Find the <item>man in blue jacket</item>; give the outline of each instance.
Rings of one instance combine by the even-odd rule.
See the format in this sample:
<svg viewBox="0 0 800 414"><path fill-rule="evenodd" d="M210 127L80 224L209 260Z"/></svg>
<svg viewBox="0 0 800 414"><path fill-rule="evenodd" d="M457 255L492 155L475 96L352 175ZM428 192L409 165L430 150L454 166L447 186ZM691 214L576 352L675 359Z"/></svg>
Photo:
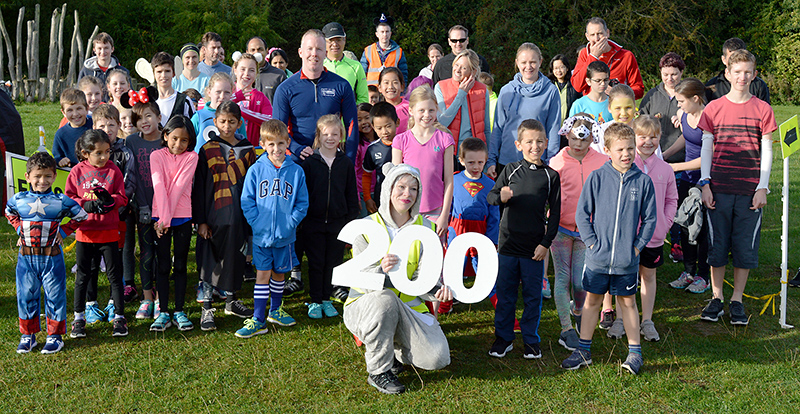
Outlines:
<svg viewBox="0 0 800 414"><path fill-rule="evenodd" d="M301 70L282 83L277 87L273 101L273 118L281 120L288 126L291 139L289 147L294 162L301 163L313 153L312 147L316 128L316 122L322 115L333 114L339 115L343 120L346 134L345 154L355 163L358 141L357 111L353 90L347 81L334 73L327 71L323 65L326 54L324 33L316 29L311 29L303 35L299 52L302 62Z"/></svg>

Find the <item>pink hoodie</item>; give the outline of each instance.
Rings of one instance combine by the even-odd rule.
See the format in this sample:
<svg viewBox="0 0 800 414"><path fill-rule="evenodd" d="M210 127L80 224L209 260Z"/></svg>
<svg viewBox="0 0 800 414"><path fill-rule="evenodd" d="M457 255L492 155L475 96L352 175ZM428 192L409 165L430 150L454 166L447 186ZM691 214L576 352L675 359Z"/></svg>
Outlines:
<svg viewBox="0 0 800 414"><path fill-rule="evenodd" d="M151 152L150 158L152 179L154 192L152 207L152 216L159 219L158 224L169 227L173 218L192 218L191 192L194 175L198 160L198 154L190 149L178 155L172 155L167 147Z"/></svg>
<svg viewBox="0 0 800 414"><path fill-rule="evenodd" d="M260 146L260 127L263 122L272 118L273 108L268 98L261 92L255 89L251 89L249 99L249 101L243 91L239 90L233 95L231 100L239 105L246 124L246 137L251 144L256 147Z"/></svg>
<svg viewBox="0 0 800 414"><path fill-rule="evenodd" d="M596 151L590 147L587 153L580 162L568 153L569 147L565 147L554 156L550 161L549 166L559 173L561 185L561 212L559 226L576 233L578 230L575 220L575 215L578 202L584 184L590 173L599 168L610 159L607 156Z"/></svg>
<svg viewBox="0 0 800 414"><path fill-rule="evenodd" d="M651 248L663 245L666 236L673 223L678 204L678 196L674 171L666 162L654 154L643 161L637 151L635 158L635 164L645 173L650 177L654 185L655 189L657 208L657 224L652 238L646 246Z"/></svg>

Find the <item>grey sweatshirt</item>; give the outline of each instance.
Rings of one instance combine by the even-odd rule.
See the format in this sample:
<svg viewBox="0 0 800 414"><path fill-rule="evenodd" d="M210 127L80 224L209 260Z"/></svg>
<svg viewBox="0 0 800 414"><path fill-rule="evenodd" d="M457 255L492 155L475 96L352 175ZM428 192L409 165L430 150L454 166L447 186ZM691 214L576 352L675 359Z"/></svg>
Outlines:
<svg viewBox="0 0 800 414"><path fill-rule="evenodd" d="M589 175L581 193L576 210L576 222L582 239L586 245L585 266L596 272L617 275L624 275L638 272L639 256L635 254L634 247L641 251L650 240L655 230L657 219L657 211L654 187L650 178L634 164L629 171L623 174L616 170L609 161Z"/></svg>

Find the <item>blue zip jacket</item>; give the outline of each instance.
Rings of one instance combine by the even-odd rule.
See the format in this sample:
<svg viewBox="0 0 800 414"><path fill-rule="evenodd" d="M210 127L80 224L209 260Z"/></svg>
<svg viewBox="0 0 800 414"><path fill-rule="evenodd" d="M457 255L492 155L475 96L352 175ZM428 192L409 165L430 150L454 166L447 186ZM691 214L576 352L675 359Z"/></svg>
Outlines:
<svg viewBox="0 0 800 414"><path fill-rule="evenodd" d="M582 239L588 248L585 255L585 265L592 271L614 275L625 275L638 272L639 256L635 254L634 247L641 251L650 240L655 230L657 219L657 211L654 187L650 178L634 164L629 171L623 174L616 170L609 160L599 169L592 172L585 183L579 199L576 211L576 222Z"/></svg>
<svg viewBox="0 0 800 414"><path fill-rule="evenodd" d="M517 73L512 81L502 87L497 99L494 122L491 137L488 144L489 148L488 166L499 164L505 165L523 159L521 152L517 150L514 143L517 138L517 129L524 119L535 119L543 123L548 141L548 147L546 153L542 158L546 163L560 151L560 137L558 133L561 121L560 96L558 88L540 71L538 80L532 84L525 84L522 80L521 74Z"/></svg>
<svg viewBox="0 0 800 414"><path fill-rule="evenodd" d="M289 146L293 160L297 163L303 163L298 156L303 148L312 146L315 134L317 121L321 116L334 113L343 119L346 135L345 153L355 165L359 136L355 98L352 87L345 79L325 69L315 84L300 71L293 75L277 87L273 100L273 118L281 120L287 125L292 140Z"/></svg>
<svg viewBox="0 0 800 414"><path fill-rule="evenodd" d="M276 168L266 155L262 154L250 168L247 172L241 197L241 206L245 217L253 231L253 244L262 247L283 247L294 242L296 238L296 228L307 214L309 199L306 184L305 175L302 168L287 156L280 168Z"/></svg>

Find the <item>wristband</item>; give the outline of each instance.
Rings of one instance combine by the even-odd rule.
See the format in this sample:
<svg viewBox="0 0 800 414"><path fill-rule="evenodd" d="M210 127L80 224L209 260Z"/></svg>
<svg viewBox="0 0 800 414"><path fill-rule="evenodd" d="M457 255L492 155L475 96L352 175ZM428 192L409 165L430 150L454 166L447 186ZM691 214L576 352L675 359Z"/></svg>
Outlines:
<svg viewBox="0 0 800 414"><path fill-rule="evenodd" d="M702 179L697 182L697 185L702 188L704 186L710 183L710 179L706 178L707 179Z"/></svg>

